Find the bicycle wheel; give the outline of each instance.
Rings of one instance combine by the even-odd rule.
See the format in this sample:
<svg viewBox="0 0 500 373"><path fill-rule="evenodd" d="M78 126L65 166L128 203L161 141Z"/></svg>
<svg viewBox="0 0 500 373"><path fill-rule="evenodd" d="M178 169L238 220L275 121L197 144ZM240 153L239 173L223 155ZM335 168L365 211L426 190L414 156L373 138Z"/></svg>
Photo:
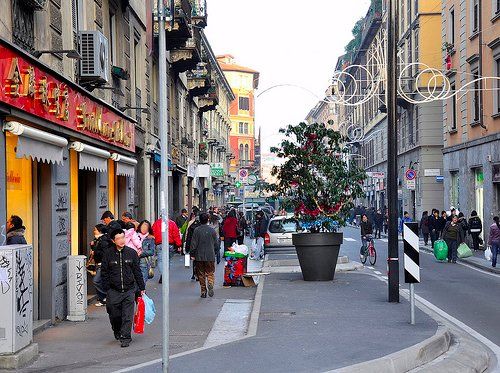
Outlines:
<svg viewBox="0 0 500 373"><path fill-rule="evenodd" d="M377 256L375 248L374 249L373 245L369 251L369 261L372 266L374 266L376 262Z"/></svg>

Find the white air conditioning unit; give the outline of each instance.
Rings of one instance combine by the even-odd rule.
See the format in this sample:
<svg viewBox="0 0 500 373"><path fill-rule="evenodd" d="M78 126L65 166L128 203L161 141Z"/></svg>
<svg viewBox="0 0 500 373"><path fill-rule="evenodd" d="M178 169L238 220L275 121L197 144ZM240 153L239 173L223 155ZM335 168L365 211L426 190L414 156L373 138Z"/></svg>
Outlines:
<svg viewBox="0 0 500 373"><path fill-rule="evenodd" d="M108 41L104 35L99 31L82 31L79 33L80 37L80 51L82 57L80 61L80 80L86 82L107 83L109 74L109 50Z"/></svg>

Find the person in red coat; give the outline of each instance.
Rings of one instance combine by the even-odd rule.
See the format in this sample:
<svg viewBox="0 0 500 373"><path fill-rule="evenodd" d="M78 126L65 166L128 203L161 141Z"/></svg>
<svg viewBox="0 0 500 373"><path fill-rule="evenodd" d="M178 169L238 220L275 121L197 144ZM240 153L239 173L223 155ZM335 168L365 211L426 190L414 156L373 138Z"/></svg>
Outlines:
<svg viewBox="0 0 500 373"><path fill-rule="evenodd" d="M238 221L236 217L236 212L233 208L228 214L225 220L222 228L224 240L224 246L225 250L232 246L234 242L236 242L238 235Z"/></svg>
<svg viewBox="0 0 500 373"><path fill-rule="evenodd" d="M162 283L162 275L161 277L162 269L162 219L160 218L155 221L152 227L154 237L155 237L156 250L157 260L157 267L160 273L159 283ZM169 219L168 222L169 251L170 252L169 257L174 253L177 248L177 252L181 252L182 248L182 242L180 233L179 229L174 221Z"/></svg>

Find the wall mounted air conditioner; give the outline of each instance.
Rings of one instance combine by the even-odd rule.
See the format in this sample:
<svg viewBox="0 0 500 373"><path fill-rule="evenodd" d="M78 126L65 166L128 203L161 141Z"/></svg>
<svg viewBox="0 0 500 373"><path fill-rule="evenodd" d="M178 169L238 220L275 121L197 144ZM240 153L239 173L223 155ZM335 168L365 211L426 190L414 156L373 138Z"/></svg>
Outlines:
<svg viewBox="0 0 500 373"><path fill-rule="evenodd" d="M80 37L80 51L82 57L80 61L80 80L84 82L107 83L109 74L109 48L108 41L104 35L99 31L82 31L79 33Z"/></svg>

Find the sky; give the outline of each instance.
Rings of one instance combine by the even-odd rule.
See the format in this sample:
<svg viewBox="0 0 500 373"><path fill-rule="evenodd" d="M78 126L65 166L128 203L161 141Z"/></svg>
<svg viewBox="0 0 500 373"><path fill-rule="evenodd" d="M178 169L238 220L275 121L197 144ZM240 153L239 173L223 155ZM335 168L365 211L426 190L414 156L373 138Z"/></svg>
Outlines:
<svg viewBox="0 0 500 373"><path fill-rule="evenodd" d="M282 127L302 121L324 93L330 82L338 57L343 54L344 47L352 38L351 31L356 21L365 15L371 0L310 0L306 1L276 0L208 0L208 25L205 31L215 54L232 54L238 64L252 68L260 72L260 80L257 95L271 86L282 84L291 84L301 86L315 93L318 97L299 88L291 87L274 88L264 93L256 99L256 126L262 130L263 154L268 153L270 147L278 144L279 140L278 130Z"/></svg>

